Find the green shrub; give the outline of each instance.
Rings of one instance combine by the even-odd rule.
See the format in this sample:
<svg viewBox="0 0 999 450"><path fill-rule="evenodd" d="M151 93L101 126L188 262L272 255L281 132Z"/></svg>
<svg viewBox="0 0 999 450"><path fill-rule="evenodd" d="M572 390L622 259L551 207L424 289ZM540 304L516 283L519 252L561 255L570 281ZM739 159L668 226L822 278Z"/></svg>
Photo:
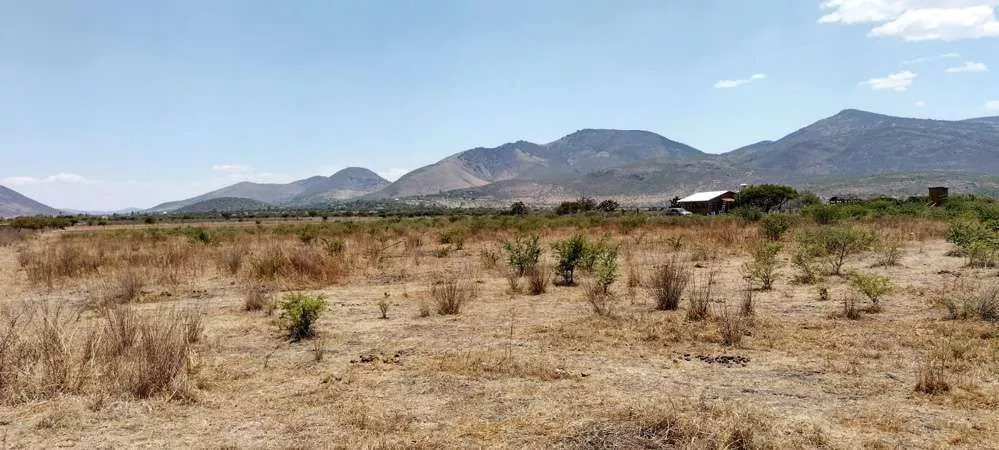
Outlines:
<svg viewBox="0 0 999 450"><path fill-rule="evenodd" d="M746 276L752 283L758 283L761 290L770 290L778 276L778 270L781 264L778 255L782 247L779 243L764 242L751 246L750 253L752 260L744 265L743 269Z"/></svg>
<svg viewBox="0 0 999 450"><path fill-rule="evenodd" d="M892 285L890 281L887 277L870 274L854 273L850 279L852 286L871 301L875 309L881 308L879 302L881 298L892 290Z"/></svg>
<svg viewBox="0 0 999 450"><path fill-rule="evenodd" d="M574 277L577 266L581 264L587 256L588 247L585 237L581 234L577 233L567 239L559 241L553 244L553 249L556 254L558 261L556 268L562 279L562 284L566 286L571 286L575 285L575 281Z"/></svg>
<svg viewBox="0 0 999 450"><path fill-rule="evenodd" d="M302 293L291 293L284 296L278 306L281 311L280 320L290 339L297 341L313 337L315 333L313 325L328 307L328 303L323 295L310 295Z"/></svg>
<svg viewBox="0 0 999 450"><path fill-rule="evenodd" d="M784 234L790 229L793 223L791 216L784 214L770 214L760 219L760 229L764 237L772 241L779 241Z"/></svg>
<svg viewBox="0 0 999 450"><path fill-rule="evenodd" d="M542 251L539 245L539 237L536 233L526 238L522 236L518 237L512 242L504 242L503 247L507 253L509 265L519 277L524 275L527 270L536 266L540 258Z"/></svg>
<svg viewBox="0 0 999 450"><path fill-rule="evenodd" d="M818 225L830 225L839 222L841 215L840 211L836 206L830 205L817 204L803 208L802 215L809 218Z"/></svg>
<svg viewBox="0 0 999 450"><path fill-rule="evenodd" d="M994 266L999 258L999 223L994 222L986 223L976 220L965 219L953 223L946 236L947 241L955 245L968 260L968 265L972 267L989 267Z"/></svg>
<svg viewBox="0 0 999 450"><path fill-rule="evenodd" d="M452 229L440 233L438 237L439 243L443 245L449 245L453 246L455 250L463 250L465 239L465 234L460 230Z"/></svg>
<svg viewBox="0 0 999 450"><path fill-rule="evenodd" d="M956 299L947 297L940 300L947 307L949 314L948 318L965 320L974 319L993 322L999 322L999 286L992 286L981 289L976 292L965 294Z"/></svg>
<svg viewBox="0 0 999 450"><path fill-rule="evenodd" d="M825 262L831 274L838 275L842 274L842 269L848 258L869 249L875 240L875 236L871 232L845 227L823 227L805 231L799 235L799 241L803 248L809 255L819 258Z"/></svg>
<svg viewBox="0 0 999 450"><path fill-rule="evenodd" d="M763 218L764 214L760 209L752 206L741 206L731 209L729 213L750 222L755 222L760 220Z"/></svg>
<svg viewBox="0 0 999 450"><path fill-rule="evenodd" d="M614 283L618 275L618 249L610 247L605 247L600 249L595 258L595 263L593 268L593 272L596 280L596 286L606 294L609 293L610 285Z"/></svg>

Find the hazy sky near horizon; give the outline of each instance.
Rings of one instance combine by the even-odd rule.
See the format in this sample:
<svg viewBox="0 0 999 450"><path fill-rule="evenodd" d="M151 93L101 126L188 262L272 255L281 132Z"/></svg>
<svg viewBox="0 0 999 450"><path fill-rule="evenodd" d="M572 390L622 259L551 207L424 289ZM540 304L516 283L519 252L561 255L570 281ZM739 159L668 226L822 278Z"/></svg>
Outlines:
<svg viewBox="0 0 999 450"><path fill-rule="evenodd" d="M999 114L999 19L995 16L999 0L805 0L591 1L581 0L273 1L236 0L148 2L121 1L0 1L0 183L54 207L96 210L142 207L203 193L238 181L283 182L361 165L391 178L459 151L524 139L543 144L582 128L646 129L709 152L723 152L764 139L774 139L848 107L895 115L955 119Z"/></svg>

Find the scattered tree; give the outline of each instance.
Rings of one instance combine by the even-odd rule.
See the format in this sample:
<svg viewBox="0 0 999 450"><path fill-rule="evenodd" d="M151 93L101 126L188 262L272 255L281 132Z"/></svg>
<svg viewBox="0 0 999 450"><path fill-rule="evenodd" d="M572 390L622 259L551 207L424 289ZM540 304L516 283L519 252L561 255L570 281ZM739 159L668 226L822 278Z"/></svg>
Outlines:
<svg viewBox="0 0 999 450"><path fill-rule="evenodd" d="M765 212L780 209L785 203L798 197L798 192L793 188L789 186L772 184L762 184L743 188L736 196L736 202L738 206L753 206Z"/></svg>

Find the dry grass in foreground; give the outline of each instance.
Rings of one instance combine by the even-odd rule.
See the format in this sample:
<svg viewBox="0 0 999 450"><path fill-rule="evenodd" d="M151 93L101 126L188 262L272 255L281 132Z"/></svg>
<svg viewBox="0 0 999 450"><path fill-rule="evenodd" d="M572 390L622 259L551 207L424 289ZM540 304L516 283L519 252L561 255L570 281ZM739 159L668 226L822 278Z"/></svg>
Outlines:
<svg viewBox="0 0 999 450"><path fill-rule="evenodd" d="M452 218L289 224L68 231L6 237L0 252L0 426L7 445L20 448L67 446L250 447L440 448L444 447L557 448L999 448L999 278L994 268L972 266L943 239L947 223L897 219L822 226L791 220L790 229L777 234L735 218L627 222L623 221L535 222L531 229L511 219Z"/></svg>

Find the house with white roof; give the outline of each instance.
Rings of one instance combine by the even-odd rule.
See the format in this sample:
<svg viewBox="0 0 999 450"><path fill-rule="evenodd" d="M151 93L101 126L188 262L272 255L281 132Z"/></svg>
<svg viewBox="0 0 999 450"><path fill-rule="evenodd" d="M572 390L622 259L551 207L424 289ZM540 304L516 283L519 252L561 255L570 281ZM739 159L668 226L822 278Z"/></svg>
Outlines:
<svg viewBox="0 0 999 450"><path fill-rule="evenodd" d="M736 193L731 191L709 191L707 192L699 192L683 198L678 201L679 206L695 214L716 214L728 211L734 203Z"/></svg>

